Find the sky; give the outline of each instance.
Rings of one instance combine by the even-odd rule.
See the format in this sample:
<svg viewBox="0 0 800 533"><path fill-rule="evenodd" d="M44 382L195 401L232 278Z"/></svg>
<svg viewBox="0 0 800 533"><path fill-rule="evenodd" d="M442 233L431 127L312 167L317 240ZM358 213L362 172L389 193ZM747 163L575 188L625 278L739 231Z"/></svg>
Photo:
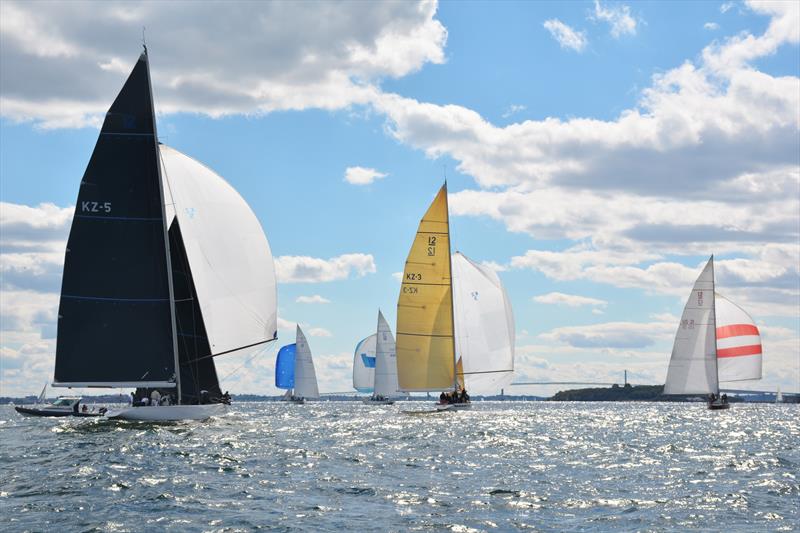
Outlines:
<svg viewBox="0 0 800 533"><path fill-rule="evenodd" d="M4 2L0 13L0 395L35 394L53 375L58 297L65 245L80 181L95 144L102 118L140 54L143 28L148 47L160 140L213 168L240 192L259 218L273 251L278 277L279 342L259 353L216 358L223 389L236 393L274 394L275 348L294 341L294 324L300 323L308 335L322 392L350 392L354 344L375 331L379 308L394 329L399 278L418 223L445 178L448 182L453 248L497 270L512 300L516 330L515 381L622 381L625 369L632 384L663 384L678 321L692 285L711 253L716 257L717 290L750 312L762 332L764 378L732 385L740 389L800 391L800 3L794 2L224 2ZM560 386L511 387L506 393L553 394Z"/></svg>

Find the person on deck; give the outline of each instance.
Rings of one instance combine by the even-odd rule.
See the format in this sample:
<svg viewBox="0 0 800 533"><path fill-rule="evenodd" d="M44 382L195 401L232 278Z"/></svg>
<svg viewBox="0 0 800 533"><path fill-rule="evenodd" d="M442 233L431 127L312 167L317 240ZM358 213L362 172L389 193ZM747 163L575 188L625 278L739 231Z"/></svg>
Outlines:
<svg viewBox="0 0 800 533"><path fill-rule="evenodd" d="M441 404L443 404L447 403L447 398L444 392L440 393L439 402Z"/></svg>
<svg viewBox="0 0 800 533"><path fill-rule="evenodd" d="M160 402L161 398L161 396L160 392L156 389L154 389L150 395L151 403L154 406L158 406Z"/></svg>

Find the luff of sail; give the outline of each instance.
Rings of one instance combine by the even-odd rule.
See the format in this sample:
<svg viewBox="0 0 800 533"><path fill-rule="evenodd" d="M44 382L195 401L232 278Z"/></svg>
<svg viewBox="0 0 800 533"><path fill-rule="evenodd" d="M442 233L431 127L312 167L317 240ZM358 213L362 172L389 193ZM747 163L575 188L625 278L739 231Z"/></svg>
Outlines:
<svg viewBox="0 0 800 533"><path fill-rule="evenodd" d="M372 392L374 388L375 373L377 364L376 359L376 344L377 334L373 334L363 339L357 344L354 352L353 371L353 388L359 392Z"/></svg>
<svg viewBox="0 0 800 533"><path fill-rule="evenodd" d="M684 309L675 339L664 389L664 394L719 394L715 332L716 324L714 305L713 255L696 281Z"/></svg>
<svg viewBox="0 0 800 533"><path fill-rule="evenodd" d="M469 392L486 393L498 392L513 380L515 335L513 314L508 296L495 271L474 262L457 251L452 257L455 324L455 344L458 361L457 374Z"/></svg>
<svg viewBox="0 0 800 533"><path fill-rule="evenodd" d="M376 363L374 379L374 392L376 396L390 397L396 395L399 387L398 382L396 350L396 344L390 328L388 324L379 310L376 340Z"/></svg>
<svg viewBox="0 0 800 533"><path fill-rule="evenodd" d="M97 142L81 182L65 256L59 312L54 386L136 387L174 387L176 377L172 303L161 182L159 174L155 125L147 55L143 53L107 114Z"/></svg>
<svg viewBox="0 0 800 533"><path fill-rule="evenodd" d="M715 297L717 362L719 381L741 381L762 379L762 347L759 330L754 321L747 312L726 297L716 293Z"/></svg>
<svg viewBox="0 0 800 533"><path fill-rule="evenodd" d="M399 390L407 392L418 391L439 391L455 387L455 367L451 269L450 264L449 220L446 183L441 188L421 220L405 264L397 308L396 350Z"/></svg>
<svg viewBox="0 0 800 533"><path fill-rule="evenodd" d="M311 351L305 336L299 326L297 326L296 335L295 374L295 396L299 398L315 399L319 397L319 392Z"/></svg>

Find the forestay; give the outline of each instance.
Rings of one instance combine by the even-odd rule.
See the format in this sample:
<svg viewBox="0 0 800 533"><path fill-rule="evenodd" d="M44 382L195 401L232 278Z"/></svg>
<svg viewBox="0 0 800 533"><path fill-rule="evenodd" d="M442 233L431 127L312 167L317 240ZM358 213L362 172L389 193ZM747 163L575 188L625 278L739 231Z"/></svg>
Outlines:
<svg viewBox="0 0 800 533"><path fill-rule="evenodd" d="M682 315L675 339L664 389L664 394L700 394L719 393L715 339L714 286L713 255L695 283Z"/></svg>
<svg viewBox="0 0 800 533"><path fill-rule="evenodd" d="M273 260L268 241L256 216L238 192L221 177L202 164L170 147L161 144L160 149L165 174L177 216L210 344L211 352L214 355L256 345L276 338L277 332L276 280Z"/></svg>
<svg viewBox="0 0 800 533"><path fill-rule="evenodd" d="M379 310L378 319L376 341L376 363L374 381L374 390L375 394L388 398L397 394L399 386L398 384L397 369L396 346L394 337L388 324Z"/></svg>
<svg viewBox="0 0 800 533"><path fill-rule="evenodd" d="M750 315L737 305L720 294L716 292L717 346L717 360L719 381L737 381L762 379L762 346L758 328Z"/></svg>
<svg viewBox="0 0 800 533"><path fill-rule="evenodd" d="M372 392L374 387L374 383L376 367L376 344L377 334L373 334L363 339L357 344L354 352L353 369L353 387L359 392Z"/></svg>
<svg viewBox="0 0 800 533"><path fill-rule="evenodd" d="M295 397L311 399L319 398L319 394L316 376L311 352L305 336L299 326L297 326L296 337L295 370Z"/></svg>
<svg viewBox="0 0 800 533"><path fill-rule="evenodd" d="M513 314L508 296L495 271L475 263L457 251L452 257L455 322L455 337L456 357L460 359L459 371L463 370L464 385L469 392L484 393L498 392L513 380L515 332Z"/></svg>

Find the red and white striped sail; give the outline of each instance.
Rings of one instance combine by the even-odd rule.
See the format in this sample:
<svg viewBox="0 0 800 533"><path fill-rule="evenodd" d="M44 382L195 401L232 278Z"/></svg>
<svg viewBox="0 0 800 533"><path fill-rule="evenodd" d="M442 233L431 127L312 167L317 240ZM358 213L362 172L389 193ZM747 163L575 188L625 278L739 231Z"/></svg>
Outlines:
<svg viewBox="0 0 800 533"><path fill-rule="evenodd" d="M741 308L720 294L715 292L716 315L717 361L719 381L735 381L760 379L762 375L762 347L759 331L752 318Z"/></svg>

